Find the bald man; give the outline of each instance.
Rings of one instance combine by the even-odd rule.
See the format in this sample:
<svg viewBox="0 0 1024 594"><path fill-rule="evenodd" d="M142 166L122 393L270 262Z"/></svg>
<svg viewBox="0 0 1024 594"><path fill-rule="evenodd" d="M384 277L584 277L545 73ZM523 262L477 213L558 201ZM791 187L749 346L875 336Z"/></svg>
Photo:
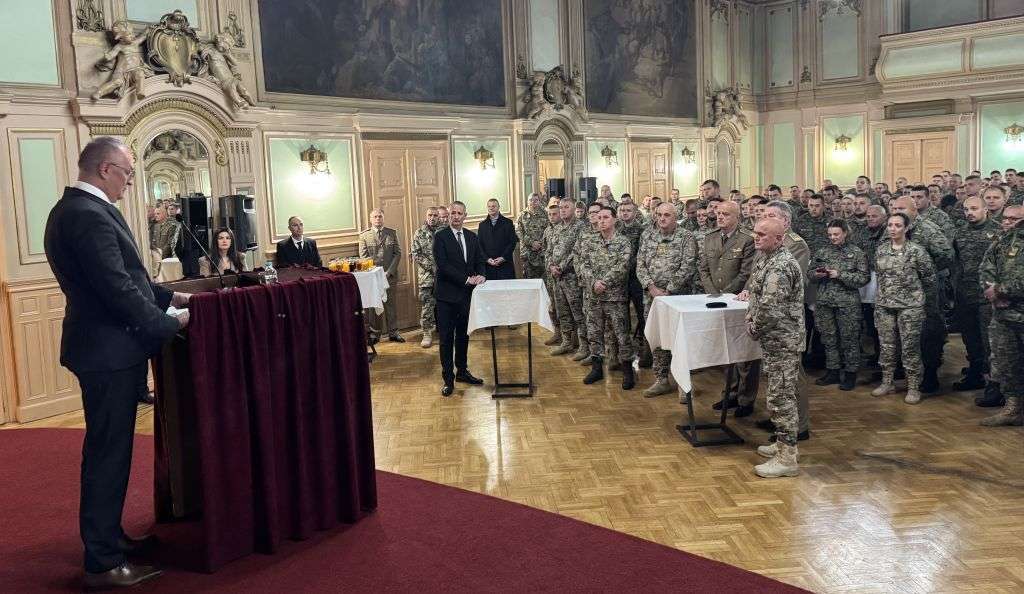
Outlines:
<svg viewBox="0 0 1024 594"><path fill-rule="evenodd" d="M761 345L763 365L768 379L767 403L776 432L774 443L757 448L758 455L770 458L768 462L754 467L756 475L766 478L796 476L799 472L797 457L798 423L797 394L802 352L805 340L803 297L805 276L796 260L783 245L787 226L779 219L767 218L755 223L754 240L759 257L751 273L749 285L749 306L746 317L748 333Z"/></svg>
<svg viewBox="0 0 1024 594"><path fill-rule="evenodd" d="M966 377L952 386L959 391L973 390L985 387L989 372L989 356L987 327L992 315L991 304L983 297L979 279L979 269L985 253L998 237L1001 231L999 224L988 218L984 201L975 195L964 199L965 224L957 228L953 241L958 266L954 285L956 308L956 313L969 364Z"/></svg>
<svg viewBox="0 0 1024 594"><path fill-rule="evenodd" d="M393 292L396 284L398 267L401 261L401 250L397 233L394 229L384 227L384 211L378 208L370 212L371 227L359 234L358 242L360 257L373 259L375 265L383 267L389 286L384 306L385 317L382 321L379 315L371 310L370 325L383 334L386 333L391 341L402 343L406 340L398 333L397 304Z"/></svg>

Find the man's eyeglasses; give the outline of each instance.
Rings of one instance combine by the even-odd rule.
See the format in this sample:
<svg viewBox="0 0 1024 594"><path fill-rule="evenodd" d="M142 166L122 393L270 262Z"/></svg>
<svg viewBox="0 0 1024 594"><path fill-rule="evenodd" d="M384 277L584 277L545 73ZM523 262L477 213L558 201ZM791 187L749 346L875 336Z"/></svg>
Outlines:
<svg viewBox="0 0 1024 594"><path fill-rule="evenodd" d="M124 167L112 162L108 162L109 165L116 167L121 170L125 173L128 179L133 179L135 175L135 170L132 168L128 168Z"/></svg>

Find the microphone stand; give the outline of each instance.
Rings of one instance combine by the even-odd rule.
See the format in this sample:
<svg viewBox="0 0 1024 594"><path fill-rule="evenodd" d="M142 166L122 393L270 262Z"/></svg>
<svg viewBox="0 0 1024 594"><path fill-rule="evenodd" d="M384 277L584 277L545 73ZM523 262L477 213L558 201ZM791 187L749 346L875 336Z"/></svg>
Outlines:
<svg viewBox="0 0 1024 594"><path fill-rule="evenodd" d="M185 229L190 238L198 245L203 254L208 258L212 268L216 273L219 279L221 288L224 289L225 285L223 273L219 270L219 262L214 261L210 253L190 228L190 226L185 223L181 214L180 213L175 215L175 219L179 222L181 228Z"/></svg>

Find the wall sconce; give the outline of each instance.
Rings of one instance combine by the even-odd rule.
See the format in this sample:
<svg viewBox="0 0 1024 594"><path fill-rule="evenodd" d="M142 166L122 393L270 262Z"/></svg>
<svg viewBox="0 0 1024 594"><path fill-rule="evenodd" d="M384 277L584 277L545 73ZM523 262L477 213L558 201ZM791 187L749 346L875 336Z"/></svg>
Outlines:
<svg viewBox="0 0 1024 594"><path fill-rule="evenodd" d="M691 165L696 163L695 152L691 150L688 146L684 146L681 152L682 157L684 165Z"/></svg>
<svg viewBox="0 0 1024 594"><path fill-rule="evenodd" d="M617 152L607 145L601 150L601 155L604 159L606 168L618 167Z"/></svg>
<svg viewBox="0 0 1024 594"><path fill-rule="evenodd" d="M479 162L481 170L495 169L495 165L493 152L490 151L481 145L474 153L475 159Z"/></svg>
<svg viewBox="0 0 1024 594"><path fill-rule="evenodd" d="M1022 144L1022 134L1024 134L1024 127L1015 122L1013 124L1005 128L1004 127L1005 138L1006 142L1012 144Z"/></svg>
<svg viewBox="0 0 1024 594"><path fill-rule="evenodd" d="M330 174L327 153L317 148L311 144L308 148L300 152L300 160L304 163L308 163L310 167L310 174L313 175L320 173Z"/></svg>
<svg viewBox="0 0 1024 594"><path fill-rule="evenodd" d="M848 152L849 149L848 146L852 139L844 134L843 134L835 139L834 151L843 153Z"/></svg>

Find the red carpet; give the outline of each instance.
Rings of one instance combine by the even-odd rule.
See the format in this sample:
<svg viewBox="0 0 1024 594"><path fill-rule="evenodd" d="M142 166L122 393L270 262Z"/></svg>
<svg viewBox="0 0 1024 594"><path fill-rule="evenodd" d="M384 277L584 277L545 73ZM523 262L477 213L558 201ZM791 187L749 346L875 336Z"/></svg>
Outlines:
<svg viewBox="0 0 1024 594"><path fill-rule="evenodd" d="M604 591L799 592L794 588L740 569L598 527L498 499L390 473L378 472L379 511L355 526L324 533L308 541L289 543L279 555L254 555L230 564L212 576L169 569L161 579L137 591L198 592L417 592ZM0 484L0 592L75 591L82 553L77 531L78 475L82 433L76 429L0 430L0 455L5 462ZM124 525L130 534L143 532L152 522L152 437L138 436Z"/></svg>

